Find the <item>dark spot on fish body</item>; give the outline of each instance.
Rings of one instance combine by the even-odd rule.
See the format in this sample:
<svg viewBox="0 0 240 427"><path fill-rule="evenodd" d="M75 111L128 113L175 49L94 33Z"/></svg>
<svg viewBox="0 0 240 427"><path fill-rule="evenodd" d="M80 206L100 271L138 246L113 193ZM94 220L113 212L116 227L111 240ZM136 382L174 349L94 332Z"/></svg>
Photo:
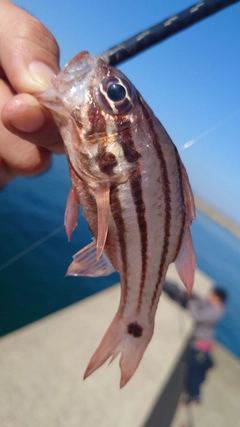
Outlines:
<svg viewBox="0 0 240 427"><path fill-rule="evenodd" d="M114 154L110 152L108 152L104 149L102 149L97 156L97 158L96 159L99 166L99 168L101 171L102 172L109 176L113 175L114 171L113 170L118 164L117 160Z"/></svg>
<svg viewBox="0 0 240 427"><path fill-rule="evenodd" d="M142 336L143 330L143 328L136 322L129 324L128 327L128 334L132 335L137 338Z"/></svg>

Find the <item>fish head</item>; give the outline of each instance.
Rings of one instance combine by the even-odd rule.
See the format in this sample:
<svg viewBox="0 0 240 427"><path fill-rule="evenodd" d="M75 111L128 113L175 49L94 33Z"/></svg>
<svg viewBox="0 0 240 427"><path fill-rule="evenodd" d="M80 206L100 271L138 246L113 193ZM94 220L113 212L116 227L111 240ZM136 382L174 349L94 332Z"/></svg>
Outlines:
<svg viewBox="0 0 240 427"><path fill-rule="evenodd" d="M107 65L102 59L94 57L87 52L81 52L65 65L58 75L54 76L52 80L52 87L44 92L36 94L37 99L52 112L53 117L60 130L64 143L67 155L71 165L79 174L95 179L106 180L111 175L112 179L126 181L140 154L131 143L131 134L137 132L137 125L139 121L139 94L133 85L121 71Z"/></svg>
<svg viewBox="0 0 240 427"><path fill-rule="evenodd" d="M130 146L130 133L135 132L139 117L137 106L139 102L139 96L134 86L121 71L107 65L102 59L92 56L87 52L81 52L70 61L52 80L52 87L36 96L41 103L51 111L62 135L68 157L73 168L79 173L94 179L109 179L110 174L116 178L126 180L132 167L132 163L136 162L140 154ZM129 148L126 141L129 141Z"/></svg>

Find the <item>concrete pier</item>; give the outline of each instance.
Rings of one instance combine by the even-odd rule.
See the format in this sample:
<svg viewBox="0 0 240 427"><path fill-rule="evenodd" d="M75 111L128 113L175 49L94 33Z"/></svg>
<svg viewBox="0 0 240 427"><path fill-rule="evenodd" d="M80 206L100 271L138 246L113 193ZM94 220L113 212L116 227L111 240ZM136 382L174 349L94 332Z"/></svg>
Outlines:
<svg viewBox="0 0 240 427"><path fill-rule="evenodd" d="M124 388L119 390L120 373L117 359L110 365L106 364L84 381L82 377L89 360L118 308L120 289L115 286L8 335L0 339L0 427L7 427L117 427L138 427L143 426L169 378L191 332L192 324L187 314L181 310L163 294L158 311L154 336L134 376ZM172 277L176 276L173 266L172 270Z"/></svg>
<svg viewBox="0 0 240 427"><path fill-rule="evenodd" d="M175 382L169 384L174 372L192 331L192 322L188 314L166 296L162 295L156 318L155 333L134 376L124 388L119 390L120 373L117 359L110 365L106 364L84 381L82 379L87 364L115 313L119 302L119 287L115 286L8 335L0 339L0 427L152 427L168 427L170 422L166 416L176 386ZM224 356L219 365L224 373L213 381L211 400L211 410L218 409L218 397L224 387L226 393L225 408L222 404L222 417L228 416L229 408L236 413L236 402L240 402L240 397L236 387L239 371L232 366L232 376L229 377L229 364L232 359ZM195 290L205 294L211 285L209 279L197 270ZM237 427L237 425L216 421L211 411L209 420L199 425L210 426L216 425L219 427L225 425ZM160 412L155 412L159 401L168 387L167 402L161 408ZM168 279L179 283L175 270L172 265L168 274ZM173 427L180 427L177 417ZM228 397L233 383L234 394ZM230 405L234 396L235 407ZM208 382L205 390L207 400Z"/></svg>

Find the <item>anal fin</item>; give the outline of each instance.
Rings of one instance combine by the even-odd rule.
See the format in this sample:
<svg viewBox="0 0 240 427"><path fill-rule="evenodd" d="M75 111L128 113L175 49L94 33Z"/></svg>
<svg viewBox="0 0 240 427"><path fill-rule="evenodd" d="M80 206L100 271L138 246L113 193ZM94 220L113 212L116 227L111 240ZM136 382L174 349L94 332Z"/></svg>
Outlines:
<svg viewBox="0 0 240 427"><path fill-rule="evenodd" d="M67 271L66 276L86 276L90 277L105 276L109 275L115 271L112 265L106 256L103 252L97 261L97 257L96 259L97 249L96 245L95 240L89 244L78 252L73 256L73 260L69 267Z"/></svg>

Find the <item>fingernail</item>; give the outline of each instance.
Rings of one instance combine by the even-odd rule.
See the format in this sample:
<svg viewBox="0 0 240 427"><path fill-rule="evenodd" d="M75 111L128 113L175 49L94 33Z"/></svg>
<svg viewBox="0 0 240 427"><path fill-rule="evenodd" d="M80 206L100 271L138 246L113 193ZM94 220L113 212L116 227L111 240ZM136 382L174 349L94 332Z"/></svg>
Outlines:
<svg viewBox="0 0 240 427"><path fill-rule="evenodd" d="M40 107L24 106L17 111L11 116L10 121L11 125L19 131L29 133L36 132L41 129L44 124L46 119L43 112Z"/></svg>
<svg viewBox="0 0 240 427"><path fill-rule="evenodd" d="M51 68L45 64L39 61L34 61L29 64L29 70L32 77L40 86L40 90L43 90L51 86L51 80L52 78L55 74Z"/></svg>

